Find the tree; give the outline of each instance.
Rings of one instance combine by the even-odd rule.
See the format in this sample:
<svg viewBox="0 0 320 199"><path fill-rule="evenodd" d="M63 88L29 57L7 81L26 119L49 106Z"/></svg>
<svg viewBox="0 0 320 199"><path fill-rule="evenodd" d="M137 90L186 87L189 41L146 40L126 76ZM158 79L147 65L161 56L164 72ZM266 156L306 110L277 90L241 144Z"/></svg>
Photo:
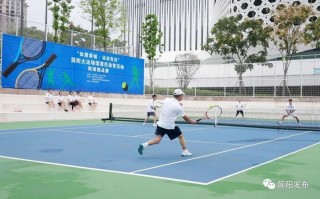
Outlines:
<svg viewBox="0 0 320 199"><path fill-rule="evenodd" d="M67 27L68 27L70 22L69 20L71 12L71 10L75 7L71 5L71 0L60 0L60 18L59 16L60 23L59 28L61 32L60 33L60 43L66 43L67 41L68 36L67 31Z"/></svg>
<svg viewBox="0 0 320 199"><path fill-rule="evenodd" d="M298 44L304 44L309 42L304 39L306 29L305 28L305 23L310 16L313 12L312 7L303 5L294 5L296 4L288 6L282 5L275 9L274 13L274 23L273 30L271 34L271 39L275 45L278 49L283 59L283 73L284 71L283 79L280 85L282 85L282 95L284 96L290 93L289 89L287 85L287 75L290 65L292 59L291 55L297 52L298 50L297 48Z"/></svg>
<svg viewBox="0 0 320 199"><path fill-rule="evenodd" d="M319 18L315 21L314 21L306 26L305 36L306 44L314 42L316 48L320 48L320 18Z"/></svg>
<svg viewBox="0 0 320 199"><path fill-rule="evenodd" d="M53 15L53 24L52 26L54 30L54 42L66 43L68 35L67 34L67 29L66 29L70 22L69 20L71 12L71 10L75 7L71 5L71 0L53 0L49 2L48 3L49 9L52 11Z"/></svg>
<svg viewBox="0 0 320 199"><path fill-rule="evenodd" d="M118 0L81 0L81 5L85 13L91 15L93 20L96 27L95 31L101 38L103 45L104 50L106 51L107 47L112 44L111 38L111 34L119 31L123 31L123 27L121 27L125 20L126 20L124 12L123 5L122 1Z"/></svg>
<svg viewBox="0 0 320 199"><path fill-rule="evenodd" d="M238 75L238 79L237 83L239 87L239 93L242 94L242 89L245 92L243 80L243 75L248 69L252 70L254 67L252 63L265 63L267 54L268 43L270 28L263 28L261 21L257 20L246 20L240 23L238 18L232 16L220 19L214 26L211 31L211 37L207 39L207 44L203 48L211 54L216 53L231 61L236 63L235 66L235 70ZM272 65L267 65L270 67Z"/></svg>
<svg viewBox="0 0 320 199"><path fill-rule="evenodd" d="M175 59L175 61L177 64L176 70L177 74L177 81L180 88L186 89L193 78L193 77L198 70L199 68L200 62L195 54L187 53L186 54L178 55Z"/></svg>
<svg viewBox="0 0 320 199"><path fill-rule="evenodd" d="M145 21L142 25L142 34L141 38L144 49L150 64L149 70L150 80L150 87L153 87L153 79L155 67L155 60L157 49L161 42L162 33L159 28L159 24L157 16L154 14L150 14L145 17Z"/></svg>
<svg viewBox="0 0 320 199"><path fill-rule="evenodd" d="M59 4L60 0L53 0L50 2L48 2L49 9L52 11L53 17L53 22L52 27L54 30L54 37L53 35L54 42L58 42L59 38L58 34L59 26L59 14L60 8Z"/></svg>

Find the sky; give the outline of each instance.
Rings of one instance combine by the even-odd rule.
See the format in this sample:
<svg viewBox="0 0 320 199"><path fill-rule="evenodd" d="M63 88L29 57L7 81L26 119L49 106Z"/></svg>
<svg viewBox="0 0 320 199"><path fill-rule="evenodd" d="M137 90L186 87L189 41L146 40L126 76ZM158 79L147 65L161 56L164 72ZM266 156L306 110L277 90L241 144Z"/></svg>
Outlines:
<svg viewBox="0 0 320 199"><path fill-rule="evenodd" d="M44 30L45 18L45 14L46 0L25 0L29 7L28 8L28 14L27 18L28 22L28 26L35 26L39 29L40 29ZM76 7L72 11L70 20L76 25L80 25L81 27L86 29L89 30L91 29L90 20L89 22L88 16L84 15L82 9L78 6L80 1L80 0L72 0L72 4ZM52 12L48 10L48 25L52 25Z"/></svg>

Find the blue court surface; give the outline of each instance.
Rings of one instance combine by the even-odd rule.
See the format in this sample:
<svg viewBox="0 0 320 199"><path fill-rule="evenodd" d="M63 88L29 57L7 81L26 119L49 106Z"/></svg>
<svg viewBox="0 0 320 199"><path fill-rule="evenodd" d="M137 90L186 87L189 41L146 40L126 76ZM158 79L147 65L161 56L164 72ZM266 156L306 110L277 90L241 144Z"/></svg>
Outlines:
<svg viewBox="0 0 320 199"><path fill-rule="evenodd" d="M143 127L140 123L106 123L104 124L30 129L0 130L0 156L9 158L40 162L48 164L55 164L72 167L144 176L205 185L283 157L320 142L320 132L279 130L269 129L217 126L217 127L202 125L179 125L185 136L188 148L194 155L190 157L181 157L181 148L178 140L170 141L166 136L159 145L148 147L142 156L138 154L137 149L139 144L153 137L155 129L150 123Z"/></svg>

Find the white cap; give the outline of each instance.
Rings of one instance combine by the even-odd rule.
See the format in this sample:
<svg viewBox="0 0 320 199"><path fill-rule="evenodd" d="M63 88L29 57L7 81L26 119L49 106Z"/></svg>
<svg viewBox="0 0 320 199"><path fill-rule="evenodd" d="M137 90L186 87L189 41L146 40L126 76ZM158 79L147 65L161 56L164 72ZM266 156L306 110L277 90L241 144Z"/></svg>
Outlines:
<svg viewBox="0 0 320 199"><path fill-rule="evenodd" d="M185 93L180 89L176 89L173 93L174 96L183 95L185 95Z"/></svg>

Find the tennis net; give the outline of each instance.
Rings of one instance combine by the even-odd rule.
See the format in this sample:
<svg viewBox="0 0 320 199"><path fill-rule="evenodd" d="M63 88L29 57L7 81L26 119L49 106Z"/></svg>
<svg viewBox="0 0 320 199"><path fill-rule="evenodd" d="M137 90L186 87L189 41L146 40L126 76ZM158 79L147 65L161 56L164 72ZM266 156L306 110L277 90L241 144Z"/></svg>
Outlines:
<svg viewBox="0 0 320 199"><path fill-rule="evenodd" d="M320 109L308 108L304 108L296 109L295 113L300 120L301 127L293 117L286 117L281 125L277 124L285 113L285 108L281 107L270 108L258 107L248 107L243 109L244 119L240 113L236 118L236 109L233 107L222 107L222 115L216 120L205 120L198 124L213 125L215 124L223 126L235 126L244 127L263 128L278 129L297 130L316 131L320 131ZM114 121L143 122L147 115L146 106L144 105L138 105L110 104L109 111L109 118L104 118L101 120L105 121L107 120ZM208 109L205 105L198 107L184 107L186 114L194 120L201 118ZM158 108L155 113L159 116L162 108ZM180 117L176 123L185 123Z"/></svg>

